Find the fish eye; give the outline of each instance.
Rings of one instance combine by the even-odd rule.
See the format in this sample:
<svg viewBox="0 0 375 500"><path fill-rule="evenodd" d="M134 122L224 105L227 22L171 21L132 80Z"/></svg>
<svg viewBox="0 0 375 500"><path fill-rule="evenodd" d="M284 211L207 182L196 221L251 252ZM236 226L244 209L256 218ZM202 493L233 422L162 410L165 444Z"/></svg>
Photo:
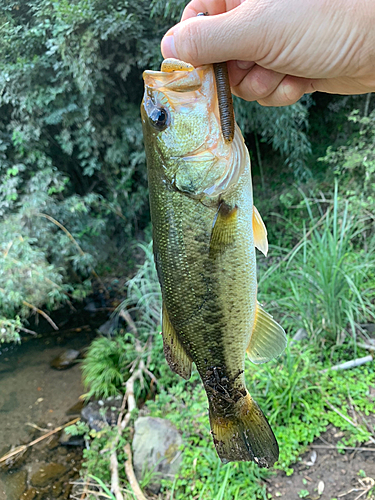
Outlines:
<svg viewBox="0 0 375 500"><path fill-rule="evenodd" d="M167 110L165 108L161 107L159 108L155 107L151 112L149 115L149 120L150 118L151 123L158 131L162 131L166 129L166 128L169 124L169 114Z"/></svg>

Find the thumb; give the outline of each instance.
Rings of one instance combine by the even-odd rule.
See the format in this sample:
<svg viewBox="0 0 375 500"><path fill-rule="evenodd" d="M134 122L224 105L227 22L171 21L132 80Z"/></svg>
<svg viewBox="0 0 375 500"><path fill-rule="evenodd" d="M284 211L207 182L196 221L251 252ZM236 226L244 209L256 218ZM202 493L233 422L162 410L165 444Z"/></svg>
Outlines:
<svg viewBox="0 0 375 500"><path fill-rule="evenodd" d="M173 57L190 63L196 66L235 59L251 61L259 60L267 51L264 34L265 30L259 17L264 3L260 0L254 0L250 2L245 2L230 11L221 14L210 16L200 16L191 18L179 23L167 32L161 43L161 49L164 58ZM249 9L249 3L253 5Z"/></svg>

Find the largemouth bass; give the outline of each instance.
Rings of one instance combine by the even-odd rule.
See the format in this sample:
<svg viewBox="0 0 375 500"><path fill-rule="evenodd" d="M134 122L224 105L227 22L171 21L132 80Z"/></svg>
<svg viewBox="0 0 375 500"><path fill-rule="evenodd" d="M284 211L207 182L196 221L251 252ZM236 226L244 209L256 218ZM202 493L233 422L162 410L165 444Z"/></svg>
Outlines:
<svg viewBox="0 0 375 500"><path fill-rule="evenodd" d="M141 111L147 160L151 216L153 227L154 256L163 297L162 328L165 357L171 369L187 380L191 375L192 361L196 365L208 397L210 426L217 452L222 461L254 461L261 467L271 467L278 458L278 445L271 428L258 405L246 390L244 375L245 352L254 363L265 362L281 353L286 345L285 331L257 304L257 290L255 246L266 254L268 248L266 228L253 205L249 155L238 125L230 142L222 136L213 68L209 65L196 68L180 60L164 60L160 71L144 71L145 91Z"/></svg>

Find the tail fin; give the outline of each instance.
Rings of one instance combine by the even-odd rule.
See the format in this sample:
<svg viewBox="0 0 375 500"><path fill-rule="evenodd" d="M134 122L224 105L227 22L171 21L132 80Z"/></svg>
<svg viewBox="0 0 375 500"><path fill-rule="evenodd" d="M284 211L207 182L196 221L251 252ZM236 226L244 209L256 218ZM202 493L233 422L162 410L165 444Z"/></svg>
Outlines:
<svg viewBox="0 0 375 500"><path fill-rule="evenodd" d="M223 463L234 461L254 461L260 467L271 467L277 461L279 454L278 444L271 428L263 413L256 402L248 394L235 404L227 418L215 415L215 401L211 399L210 403L209 414L214 443L218 454Z"/></svg>

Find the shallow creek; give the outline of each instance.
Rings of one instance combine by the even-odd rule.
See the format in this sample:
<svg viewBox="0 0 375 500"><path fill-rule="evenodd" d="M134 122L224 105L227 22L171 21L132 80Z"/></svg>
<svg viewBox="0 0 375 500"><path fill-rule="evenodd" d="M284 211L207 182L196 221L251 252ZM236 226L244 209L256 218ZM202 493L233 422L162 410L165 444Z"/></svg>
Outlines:
<svg viewBox="0 0 375 500"><path fill-rule="evenodd" d="M96 335L96 328L107 319L105 313L93 314L81 311L72 315L65 312L65 316L60 319L61 331L50 332L47 326L44 327L45 332L35 337L25 338L21 345L0 345L0 456L4 455L12 447L27 443L47 432L73 419L75 415L69 413L69 409L78 402L80 395L84 393L79 362L67 370L56 370L50 367L50 362L67 349L83 350ZM69 480L78 477L82 448L61 446L58 441L59 433L30 448L26 454L11 467L0 467L0 500L51 500L67 498ZM35 425L45 431L35 430Z"/></svg>

